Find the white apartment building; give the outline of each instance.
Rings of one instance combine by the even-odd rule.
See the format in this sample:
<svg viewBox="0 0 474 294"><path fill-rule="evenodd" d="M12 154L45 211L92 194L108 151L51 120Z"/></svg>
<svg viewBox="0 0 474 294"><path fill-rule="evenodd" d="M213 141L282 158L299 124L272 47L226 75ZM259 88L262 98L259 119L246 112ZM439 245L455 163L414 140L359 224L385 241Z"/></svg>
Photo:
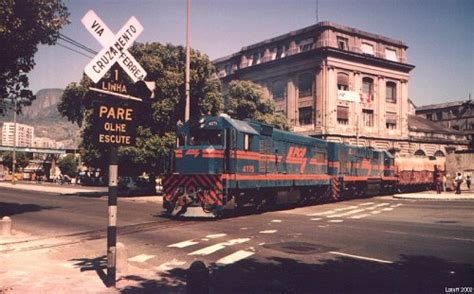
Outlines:
<svg viewBox="0 0 474 294"><path fill-rule="evenodd" d="M19 147L29 147L33 146L34 132L34 127L28 125L17 123L16 126L16 141L15 145ZM14 146L15 130L15 126L14 122L4 122L2 129L2 145L7 146Z"/></svg>

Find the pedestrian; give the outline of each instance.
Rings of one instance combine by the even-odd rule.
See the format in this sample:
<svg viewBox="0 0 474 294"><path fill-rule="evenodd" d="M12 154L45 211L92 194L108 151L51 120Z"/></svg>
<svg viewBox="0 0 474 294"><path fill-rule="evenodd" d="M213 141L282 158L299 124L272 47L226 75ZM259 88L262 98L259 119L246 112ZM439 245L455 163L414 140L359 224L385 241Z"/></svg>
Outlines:
<svg viewBox="0 0 474 294"><path fill-rule="evenodd" d="M466 179L466 183L469 190L471 190L471 176L469 175L467 175Z"/></svg>
<svg viewBox="0 0 474 294"><path fill-rule="evenodd" d="M463 181L462 173L458 172L456 178L455 176L455 181L456 189L455 194L461 194L461 185Z"/></svg>
<svg viewBox="0 0 474 294"><path fill-rule="evenodd" d="M447 190L447 178L445 173L443 173L443 192L446 192Z"/></svg>
<svg viewBox="0 0 474 294"><path fill-rule="evenodd" d="M436 188L437 194L441 194L443 181L443 176L442 172L438 167L436 164L434 167L435 172L434 173L434 183Z"/></svg>

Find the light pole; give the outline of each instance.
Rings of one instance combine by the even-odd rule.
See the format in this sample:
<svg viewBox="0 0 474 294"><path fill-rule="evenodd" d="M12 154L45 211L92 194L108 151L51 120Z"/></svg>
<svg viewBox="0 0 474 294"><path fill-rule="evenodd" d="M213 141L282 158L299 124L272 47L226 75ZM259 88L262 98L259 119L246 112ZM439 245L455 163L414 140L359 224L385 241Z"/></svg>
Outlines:
<svg viewBox="0 0 474 294"><path fill-rule="evenodd" d="M14 105L14 131L13 146L12 165L12 184L14 185L16 182L16 175L15 177L16 169L16 152L17 124L17 103L16 98L13 99Z"/></svg>
<svg viewBox="0 0 474 294"><path fill-rule="evenodd" d="M185 112L185 116L184 121L186 122L189 120L190 116L190 49L189 42L190 20L190 0L187 0L187 10L186 31L186 58L185 79L185 89L186 95Z"/></svg>

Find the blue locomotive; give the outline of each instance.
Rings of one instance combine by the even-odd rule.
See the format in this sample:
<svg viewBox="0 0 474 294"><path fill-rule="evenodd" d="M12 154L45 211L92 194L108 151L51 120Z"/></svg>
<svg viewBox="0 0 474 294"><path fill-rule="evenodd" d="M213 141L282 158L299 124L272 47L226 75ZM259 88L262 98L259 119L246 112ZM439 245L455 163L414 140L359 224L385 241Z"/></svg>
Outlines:
<svg viewBox="0 0 474 294"><path fill-rule="evenodd" d="M394 173L394 159L389 152L324 141L320 139L280 130L259 122L235 120L225 115L204 117L198 122L187 122L178 131L177 148L175 152L175 161L174 172L163 179L164 200L163 205L168 214L178 216L193 210L201 210L210 215L219 216L226 212L246 207L258 208L268 205L312 203L323 200L333 200L374 195L395 190L398 180Z"/></svg>

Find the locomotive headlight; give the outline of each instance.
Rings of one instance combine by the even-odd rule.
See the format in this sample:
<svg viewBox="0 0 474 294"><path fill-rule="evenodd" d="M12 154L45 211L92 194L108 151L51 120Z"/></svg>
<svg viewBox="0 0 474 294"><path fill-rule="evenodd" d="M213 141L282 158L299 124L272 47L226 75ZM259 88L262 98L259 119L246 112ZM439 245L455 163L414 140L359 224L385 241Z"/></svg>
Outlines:
<svg viewBox="0 0 474 294"><path fill-rule="evenodd" d="M203 124L205 120L204 118L201 118L199 121L200 124Z"/></svg>

